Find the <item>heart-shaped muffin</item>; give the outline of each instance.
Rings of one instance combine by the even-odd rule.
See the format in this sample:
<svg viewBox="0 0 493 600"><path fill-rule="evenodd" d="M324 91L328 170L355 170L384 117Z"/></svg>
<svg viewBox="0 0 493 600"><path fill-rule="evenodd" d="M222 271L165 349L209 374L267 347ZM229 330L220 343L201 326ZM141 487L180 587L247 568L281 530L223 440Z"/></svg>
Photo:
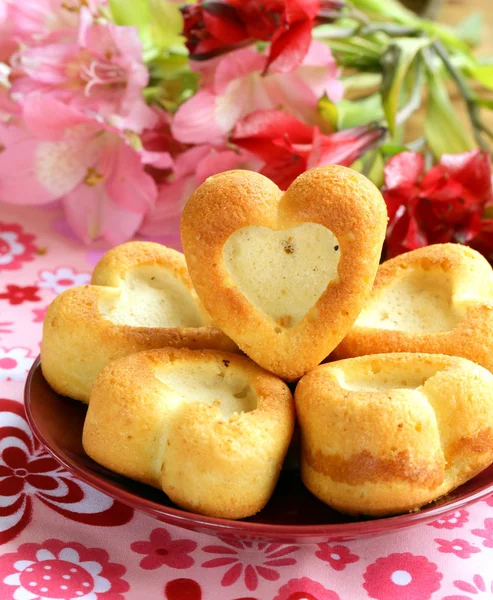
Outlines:
<svg viewBox="0 0 493 600"><path fill-rule="evenodd" d="M146 242L131 242L114 248L104 255L94 270L91 285L72 288L59 295L51 304L44 320L41 353L41 365L43 373L51 387L58 393L87 402L93 382L100 371L111 360L146 349L166 347L214 348L235 351L236 345L214 325L193 290L182 254L158 244Z"/></svg>
<svg viewBox="0 0 493 600"><path fill-rule="evenodd" d="M438 244L412 251L387 261L379 267L370 299L347 335L333 353L333 358L342 358L389 352L423 352L461 356L472 360L493 372L493 269L482 255L472 249L459 244Z"/></svg>
<svg viewBox="0 0 493 600"><path fill-rule="evenodd" d="M184 209L181 224L182 241L189 270L194 286L205 307L222 330L234 340L242 350L263 367L286 379L294 380L321 362L337 345L354 322L369 295L378 265L387 221L386 208L380 192L369 180L351 169L337 166L315 168L299 176L285 193L263 175L248 171L229 171L209 178L195 191Z"/></svg>
<svg viewBox="0 0 493 600"><path fill-rule="evenodd" d="M302 478L309 491L340 512L378 516L415 510L452 490L474 476L493 462L493 375L482 367L466 359L442 355L395 353L353 358L319 366L301 379L296 389L295 399L302 440Z"/></svg>
<svg viewBox="0 0 493 600"><path fill-rule="evenodd" d="M83 432L83 445L88 455L100 464L127 477L161 488L173 502L188 510L211 516L236 519L250 516L263 508L274 490L292 434L295 420L293 398L286 384L245 357L217 351L199 351L168 348L143 352L112 362L99 375L93 387Z"/></svg>

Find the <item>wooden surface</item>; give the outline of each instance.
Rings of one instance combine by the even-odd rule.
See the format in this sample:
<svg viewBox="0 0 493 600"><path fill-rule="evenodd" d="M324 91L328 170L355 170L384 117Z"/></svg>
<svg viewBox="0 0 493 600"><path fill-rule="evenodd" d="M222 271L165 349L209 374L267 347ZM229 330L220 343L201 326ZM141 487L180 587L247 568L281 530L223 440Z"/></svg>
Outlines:
<svg viewBox="0 0 493 600"><path fill-rule="evenodd" d="M474 49L474 53L483 56L493 56L493 0L443 0L442 5L438 13L437 20L450 25L456 25L470 14L477 11L482 12L482 40L481 44L478 48ZM406 132L406 140L409 141L423 135L423 122L425 109L423 108L410 119ZM461 97L457 92L455 87L451 84L450 88L451 96L458 110L459 117L466 127L469 127L469 123ZM493 128L493 111L483 111L484 121ZM493 93L484 91L481 87L482 93L493 99Z"/></svg>

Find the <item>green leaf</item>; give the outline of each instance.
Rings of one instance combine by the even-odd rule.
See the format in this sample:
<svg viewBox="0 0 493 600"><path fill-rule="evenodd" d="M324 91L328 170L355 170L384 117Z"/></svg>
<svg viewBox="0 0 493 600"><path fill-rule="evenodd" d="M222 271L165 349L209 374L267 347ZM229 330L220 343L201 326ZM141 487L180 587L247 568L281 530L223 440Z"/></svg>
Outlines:
<svg viewBox="0 0 493 600"><path fill-rule="evenodd" d="M430 40L422 38L402 38L391 44L381 59L383 73L383 77L381 89L382 102L390 133L393 134L395 127L395 120L397 112L403 84L406 76L416 56L422 49L430 44Z"/></svg>
<svg viewBox="0 0 493 600"><path fill-rule="evenodd" d="M185 54L184 38L181 34L183 29L183 18L177 3L160 0L109 0L110 12L116 24L124 26L133 26L137 27L142 44L144 61L149 62L164 54L174 53Z"/></svg>
<svg viewBox="0 0 493 600"><path fill-rule="evenodd" d="M456 111L455 111L442 81L432 75L428 78L428 106L424 124L425 136L429 147L437 159L444 153L462 153L475 147L474 142L464 126L459 122Z"/></svg>
<svg viewBox="0 0 493 600"><path fill-rule="evenodd" d="M322 98L319 103L319 110L323 117L339 130L344 129L374 121L380 120L384 117L380 93L374 93L364 98L356 100L349 100L343 99L336 104L326 97Z"/></svg>
<svg viewBox="0 0 493 600"><path fill-rule="evenodd" d="M482 24L483 18L481 12L475 11L470 14L455 27L455 32L458 37L468 44L474 47L480 44L482 32Z"/></svg>
<svg viewBox="0 0 493 600"><path fill-rule="evenodd" d="M481 84L483 86L488 89L493 90L493 65L483 65L478 63L474 65L467 68L468 74Z"/></svg>

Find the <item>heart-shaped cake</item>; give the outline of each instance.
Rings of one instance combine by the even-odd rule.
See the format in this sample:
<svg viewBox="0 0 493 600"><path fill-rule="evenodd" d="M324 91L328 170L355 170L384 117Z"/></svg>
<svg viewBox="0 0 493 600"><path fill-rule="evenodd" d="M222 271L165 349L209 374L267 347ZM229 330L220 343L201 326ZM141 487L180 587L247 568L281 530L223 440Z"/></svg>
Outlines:
<svg viewBox="0 0 493 600"><path fill-rule="evenodd" d="M229 171L209 178L195 191L184 209L181 224L182 242L191 278L198 295L216 323L242 350L263 367L290 381L298 378L321 362L342 339L357 317L370 293L380 258L387 220L386 207L380 192L368 179L348 168L337 166L315 168L299 176L284 194L272 181L259 174L248 171Z"/></svg>
<svg viewBox="0 0 493 600"><path fill-rule="evenodd" d="M146 242L131 242L116 247L104 255L94 270L91 285L72 288L59 295L50 305L44 321L41 360L43 374L53 389L61 394L87 402L93 382L100 371L111 360L146 349L166 347L215 348L235 351L236 345L214 325L193 290L182 254L158 244Z"/></svg>
<svg viewBox="0 0 493 600"><path fill-rule="evenodd" d="M403 254L387 261L379 267L372 292L369 300L350 331L333 353L334 359L390 352L423 352L461 356L473 360L493 372L493 270L485 258L474 250L459 244L436 244Z"/></svg>
<svg viewBox="0 0 493 600"><path fill-rule="evenodd" d="M348 513L378 516L415 510L449 492L477 474L493 462L493 375L481 366L463 358L441 355L405 353L395 353L359 357L321 365L302 378L296 388L295 399L302 440L302 480L312 493L338 511Z"/></svg>
<svg viewBox="0 0 493 600"><path fill-rule="evenodd" d="M99 463L121 474L164 490L171 500L185 509L212 516L237 519L255 514L267 503L277 482L293 431L295 417L293 399L288 387L282 380L262 369L246 357L217 351L167 348L142 352L114 361L102 370L94 385L83 430L83 444L87 454Z"/></svg>

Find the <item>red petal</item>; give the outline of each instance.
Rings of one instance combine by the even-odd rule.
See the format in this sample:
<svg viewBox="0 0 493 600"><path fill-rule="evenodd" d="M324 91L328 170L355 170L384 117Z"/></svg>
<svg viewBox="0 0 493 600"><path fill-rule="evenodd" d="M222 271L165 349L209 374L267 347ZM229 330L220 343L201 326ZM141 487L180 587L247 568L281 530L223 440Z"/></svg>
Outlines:
<svg viewBox="0 0 493 600"><path fill-rule="evenodd" d="M202 600L202 593L200 585L194 580L182 578L184 579L178 579L168 582L165 587L165 596L167 600Z"/></svg>
<svg viewBox="0 0 493 600"><path fill-rule="evenodd" d="M313 135L313 129L289 114L279 110L257 110L240 120L236 125L232 135L232 140L236 143L240 140L245 138L262 139L272 140L272 138L283 138L286 134L294 143L311 143Z"/></svg>
<svg viewBox="0 0 493 600"><path fill-rule="evenodd" d="M424 169L424 161L423 156L419 153L407 151L398 154L389 159L384 168L385 184L387 189L393 189L402 185L413 186L417 184Z"/></svg>
<svg viewBox="0 0 493 600"><path fill-rule="evenodd" d="M274 570L263 566L257 566L257 570L260 576L269 581L274 581L279 579L280 578L280 574Z"/></svg>
<svg viewBox="0 0 493 600"><path fill-rule="evenodd" d="M207 561L202 564L202 567L209 568L214 568L227 565L238 562L238 557L220 557L222 558L217 558Z"/></svg>
<svg viewBox="0 0 493 600"><path fill-rule="evenodd" d="M53 459L49 457L43 457L32 460L28 463L27 468L30 473L42 473L58 471L60 470L60 464Z"/></svg>
<svg viewBox="0 0 493 600"><path fill-rule="evenodd" d="M58 488L58 483L56 479L50 476L33 474L29 474L26 478L26 481L35 488L45 491L49 491L54 490Z"/></svg>
<svg viewBox="0 0 493 600"><path fill-rule="evenodd" d="M286 73L295 70L302 62L308 51L312 38L312 21L303 21L287 29L280 29L278 33L273 38L265 70L269 72Z"/></svg>
<svg viewBox="0 0 493 600"><path fill-rule="evenodd" d="M469 152L452 155L443 155L440 160L440 164L445 168L450 177L459 183L484 202L492 198L491 166L489 156L486 152L477 149Z"/></svg>
<svg viewBox="0 0 493 600"><path fill-rule="evenodd" d="M252 565L247 565L245 569L245 582L246 586L249 591L253 591L257 589L258 585L258 577L256 572Z"/></svg>
<svg viewBox="0 0 493 600"><path fill-rule="evenodd" d="M14 469L23 468L27 468L27 460L28 458L24 450L16 446L10 446L5 449L2 453L2 458L5 463L10 467Z"/></svg>
<svg viewBox="0 0 493 600"><path fill-rule="evenodd" d="M0 496L12 496L16 495L20 493L24 487L24 479L18 477L12 476L4 479L0 481Z"/></svg>
<svg viewBox="0 0 493 600"><path fill-rule="evenodd" d="M239 20L231 15L222 14L216 11L210 3L203 12L203 20L207 31L215 38L224 44L229 45L238 43L244 41L248 36L244 27ZM228 6L226 5L218 5L221 6Z"/></svg>
<svg viewBox="0 0 493 600"><path fill-rule="evenodd" d="M221 585L226 587L227 586L232 585L238 580L241 575L243 568L243 564L239 563L230 568L224 575L221 581Z"/></svg>
<svg viewBox="0 0 493 600"><path fill-rule="evenodd" d="M285 0L285 18L287 23L290 24L307 19L310 20L314 20L320 10L320 0Z"/></svg>

